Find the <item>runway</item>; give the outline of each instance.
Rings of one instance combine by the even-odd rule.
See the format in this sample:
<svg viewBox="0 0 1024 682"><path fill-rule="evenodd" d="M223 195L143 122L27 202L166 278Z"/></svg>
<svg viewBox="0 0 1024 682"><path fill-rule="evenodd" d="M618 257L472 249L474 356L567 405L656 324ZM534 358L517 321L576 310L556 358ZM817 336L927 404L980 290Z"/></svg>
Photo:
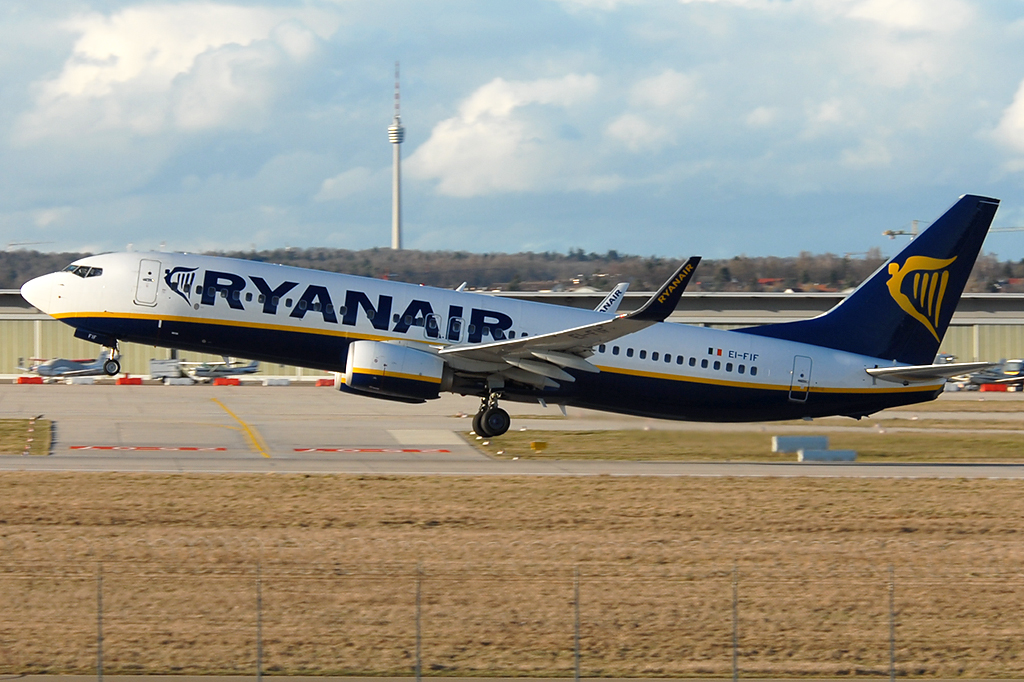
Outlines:
<svg viewBox="0 0 1024 682"><path fill-rule="evenodd" d="M926 478L1024 478L1024 465L972 464L820 464L721 462L648 462L581 460L496 460L484 455L458 434L471 430L469 418L478 406L478 399L448 396L424 405L409 405L358 397L322 387L103 386L73 385L0 385L0 418L42 416L55 422L55 437L50 457L0 456L0 471L180 472L201 473L337 473L369 475L562 476L672 476ZM714 429L763 429L764 425L710 425L667 422L569 409L568 419L551 419L561 415L557 408L505 403L516 428L539 429L652 428L695 431ZM922 408L940 413L956 410L945 400ZM1024 418L1019 412L1003 413L1002 419L1019 428Z"/></svg>

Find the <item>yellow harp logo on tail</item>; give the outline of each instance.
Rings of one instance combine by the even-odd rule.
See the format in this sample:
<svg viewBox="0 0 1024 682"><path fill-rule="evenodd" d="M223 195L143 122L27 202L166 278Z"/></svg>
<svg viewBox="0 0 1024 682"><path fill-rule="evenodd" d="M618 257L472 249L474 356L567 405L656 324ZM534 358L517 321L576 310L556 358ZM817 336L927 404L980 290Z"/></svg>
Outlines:
<svg viewBox="0 0 1024 682"><path fill-rule="evenodd" d="M891 262L887 268L890 275L887 285L891 296L901 309L925 326L939 342L937 330L949 276L948 266L956 260L955 256L949 259L939 259L922 256L912 256L907 258L902 266Z"/></svg>

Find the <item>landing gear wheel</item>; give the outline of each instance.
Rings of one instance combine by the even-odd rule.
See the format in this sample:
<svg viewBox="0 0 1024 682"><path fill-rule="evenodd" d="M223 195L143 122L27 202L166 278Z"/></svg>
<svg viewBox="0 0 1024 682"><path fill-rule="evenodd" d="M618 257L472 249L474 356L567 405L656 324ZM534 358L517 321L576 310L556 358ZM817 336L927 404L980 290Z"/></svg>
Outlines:
<svg viewBox="0 0 1024 682"><path fill-rule="evenodd" d="M480 422L481 427L487 432L486 437L496 437L505 434L509 429L511 422L510 417L507 412L499 407L495 406L484 411L481 416Z"/></svg>
<svg viewBox="0 0 1024 682"><path fill-rule="evenodd" d="M484 428L482 424L483 410L475 414L472 422L473 432L477 435L487 437L487 433L484 433Z"/></svg>
<svg viewBox="0 0 1024 682"><path fill-rule="evenodd" d="M106 374L110 376L114 376L120 373L121 369L119 361L115 359L109 359L103 363L103 370Z"/></svg>

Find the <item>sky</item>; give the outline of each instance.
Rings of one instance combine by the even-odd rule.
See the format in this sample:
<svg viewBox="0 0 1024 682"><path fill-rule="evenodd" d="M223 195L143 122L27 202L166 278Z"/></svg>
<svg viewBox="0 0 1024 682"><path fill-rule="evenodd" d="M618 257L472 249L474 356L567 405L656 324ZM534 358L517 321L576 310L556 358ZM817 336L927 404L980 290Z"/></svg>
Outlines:
<svg viewBox="0 0 1024 682"><path fill-rule="evenodd" d="M0 4L0 240L6 247L61 251L261 249L322 246L352 249L390 246L392 149L386 132L394 114L394 64L401 63L404 242L409 249L497 252L585 250L671 257L789 256L803 251L858 255L876 246L891 255L905 242L880 233L934 220L964 192L1001 198L996 226L1024 227L1024 2L1007 0L522 0L511 2L352 0L266 1L6 0ZM984 250L1005 259L1024 259L1024 231L990 234Z"/></svg>

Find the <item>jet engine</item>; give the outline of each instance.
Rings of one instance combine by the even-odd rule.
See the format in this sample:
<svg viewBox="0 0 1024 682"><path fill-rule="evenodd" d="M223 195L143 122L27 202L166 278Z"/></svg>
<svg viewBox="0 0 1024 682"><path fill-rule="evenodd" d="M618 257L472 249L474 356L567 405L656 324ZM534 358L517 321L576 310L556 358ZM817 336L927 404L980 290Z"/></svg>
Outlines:
<svg viewBox="0 0 1024 682"><path fill-rule="evenodd" d="M363 340L352 342L349 347L344 380L346 388L372 395L415 401L439 398L440 392L449 390L452 386L453 372L440 357L429 352L391 343Z"/></svg>

